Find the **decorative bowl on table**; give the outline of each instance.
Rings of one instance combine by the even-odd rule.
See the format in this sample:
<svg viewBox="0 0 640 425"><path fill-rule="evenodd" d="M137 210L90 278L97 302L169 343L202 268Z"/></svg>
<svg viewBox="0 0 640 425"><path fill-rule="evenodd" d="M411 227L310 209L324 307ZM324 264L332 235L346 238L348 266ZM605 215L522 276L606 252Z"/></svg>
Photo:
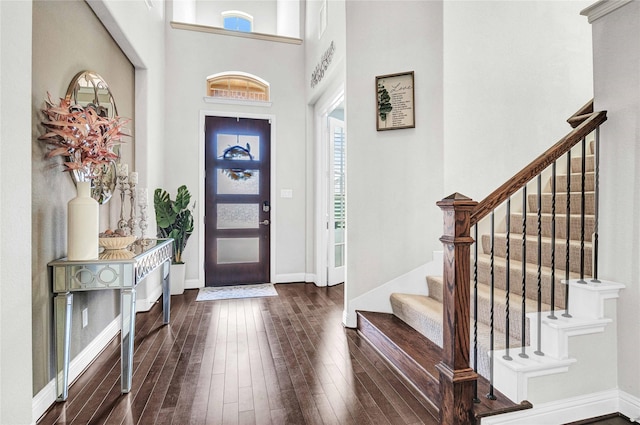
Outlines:
<svg viewBox="0 0 640 425"><path fill-rule="evenodd" d="M131 259L136 255L132 251L125 249L114 250L108 249L104 249L99 255L99 260L124 260Z"/></svg>
<svg viewBox="0 0 640 425"><path fill-rule="evenodd" d="M121 250L126 248L130 245L136 240L136 236L113 236L111 237L99 237L99 245L106 250Z"/></svg>

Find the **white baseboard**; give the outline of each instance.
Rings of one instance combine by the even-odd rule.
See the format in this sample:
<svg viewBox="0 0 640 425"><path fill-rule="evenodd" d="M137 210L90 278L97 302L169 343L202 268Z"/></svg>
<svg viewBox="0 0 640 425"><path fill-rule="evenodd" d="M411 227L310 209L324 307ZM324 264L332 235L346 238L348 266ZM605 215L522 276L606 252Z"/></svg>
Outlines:
<svg viewBox="0 0 640 425"><path fill-rule="evenodd" d="M630 419L635 422L640 423L640 398L631 395L623 391L619 391L619 405L618 412L624 415Z"/></svg>
<svg viewBox="0 0 640 425"><path fill-rule="evenodd" d="M289 274L279 274L275 276L275 282L273 283L285 283L302 282L306 282L306 276L308 276L304 273L291 273Z"/></svg>
<svg viewBox="0 0 640 425"><path fill-rule="evenodd" d="M343 326L345 327L354 329L357 328L357 316L355 310L351 312L344 308L343 313Z"/></svg>
<svg viewBox="0 0 640 425"><path fill-rule="evenodd" d="M628 411L626 414L621 408L621 403L623 392L616 389L605 391L536 405L531 409L483 418L480 425L557 425L618 412L630 417ZM640 401L626 394L625 399L629 406L625 406L636 412L640 412Z"/></svg>
<svg viewBox="0 0 640 425"><path fill-rule="evenodd" d="M111 340L120 332L121 326L121 317L119 314L91 343L74 358L69 362L69 382L73 382L91 363L104 349ZM37 419L43 415L56 400L57 396L56 391L56 380L54 378L39 392L32 398L32 417Z"/></svg>
<svg viewBox="0 0 640 425"><path fill-rule="evenodd" d="M203 282L202 282L198 279L186 279L185 282L185 289L196 289L203 288L204 286Z"/></svg>
<svg viewBox="0 0 640 425"><path fill-rule="evenodd" d="M149 280L145 282L146 284L146 298L140 298L139 295L142 292L136 292L136 312L146 312L150 310L156 302L162 295L162 286L160 282L156 282Z"/></svg>

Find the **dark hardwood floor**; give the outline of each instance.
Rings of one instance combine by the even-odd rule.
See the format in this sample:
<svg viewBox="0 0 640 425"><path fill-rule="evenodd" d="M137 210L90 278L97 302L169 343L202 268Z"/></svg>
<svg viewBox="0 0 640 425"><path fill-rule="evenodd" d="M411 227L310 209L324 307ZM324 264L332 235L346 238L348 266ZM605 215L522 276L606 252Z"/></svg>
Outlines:
<svg viewBox="0 0 640 425"><path fill-rule="evenodd" d="M130 394L120 395L120 363L119 338L114 339L104 351L70 388L68 401L54 405L37 423L42 425L57 424L217 424L294 424L437 424L430 407L401 381L382 358L355 331L342 327L343 287L321 288L302 283L276 285L279 297L196 302L197 290L185 291L184 295L172 297L171 325L162 326L161 307L158 303L149 312L137 314L133 385Z"/></svg>

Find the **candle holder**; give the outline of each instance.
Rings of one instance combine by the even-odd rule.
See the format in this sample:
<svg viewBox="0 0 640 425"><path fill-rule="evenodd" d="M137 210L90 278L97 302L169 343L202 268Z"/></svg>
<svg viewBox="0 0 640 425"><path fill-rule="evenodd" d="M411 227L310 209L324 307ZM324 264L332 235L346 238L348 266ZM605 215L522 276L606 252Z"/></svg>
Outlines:
<svg viewBox="0 0 640 425"><path fill-rule="evenodd" d="M139 227L141 235L141 238L145 238L146 230L148 226L147 205L147 192L146 188L138 188L138 204L140 216L139 219Z"/></svg>
<svg viewBox="0 0 640 425"><path fill-rule="evenodd" d="M136 188L135 190L136 185L134 180L129 177L129 185L130 207L130 215L129 219L127 223L129 229L132 235L136 235L136 227L137 223L136 214Z"/></svg>
<svg viewBox="0 0 640 425"><path fill-rule="evenodd" d="M118 221L118 229L121 229L124 233L125 237L126 236L130 235L130 229L127 221L124 217L125 201L125 195L129 185L128 180L128 176L123 174L119 174L117 179L118 181L118 188L120 192L121 205L120 212L120 217Z"/></svg>

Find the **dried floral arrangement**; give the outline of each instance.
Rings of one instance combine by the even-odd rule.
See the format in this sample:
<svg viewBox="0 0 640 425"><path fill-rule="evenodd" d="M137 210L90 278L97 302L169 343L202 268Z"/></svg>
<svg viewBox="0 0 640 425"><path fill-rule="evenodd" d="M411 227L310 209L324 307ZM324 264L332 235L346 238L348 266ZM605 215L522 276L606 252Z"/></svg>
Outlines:
<svg viewBox="0 0 640 425"><path fill-rule="evenodd" d="M115 145L123 142L123 137L127 136L123 131L124 126L131 120L117 116L112 118L105 117L99 113L100 107L92 104L85 106L73 104L67 99L61 98L57 105L47 93L46 106L42 111L45 118L42 122L46 132L38 139L54 147L48 152L47 157L61 156L65 158L65 171L76 171L85 178L91 179L96 177L96 167L108 164L118 159L118 155L113 150Z"/></svg>

